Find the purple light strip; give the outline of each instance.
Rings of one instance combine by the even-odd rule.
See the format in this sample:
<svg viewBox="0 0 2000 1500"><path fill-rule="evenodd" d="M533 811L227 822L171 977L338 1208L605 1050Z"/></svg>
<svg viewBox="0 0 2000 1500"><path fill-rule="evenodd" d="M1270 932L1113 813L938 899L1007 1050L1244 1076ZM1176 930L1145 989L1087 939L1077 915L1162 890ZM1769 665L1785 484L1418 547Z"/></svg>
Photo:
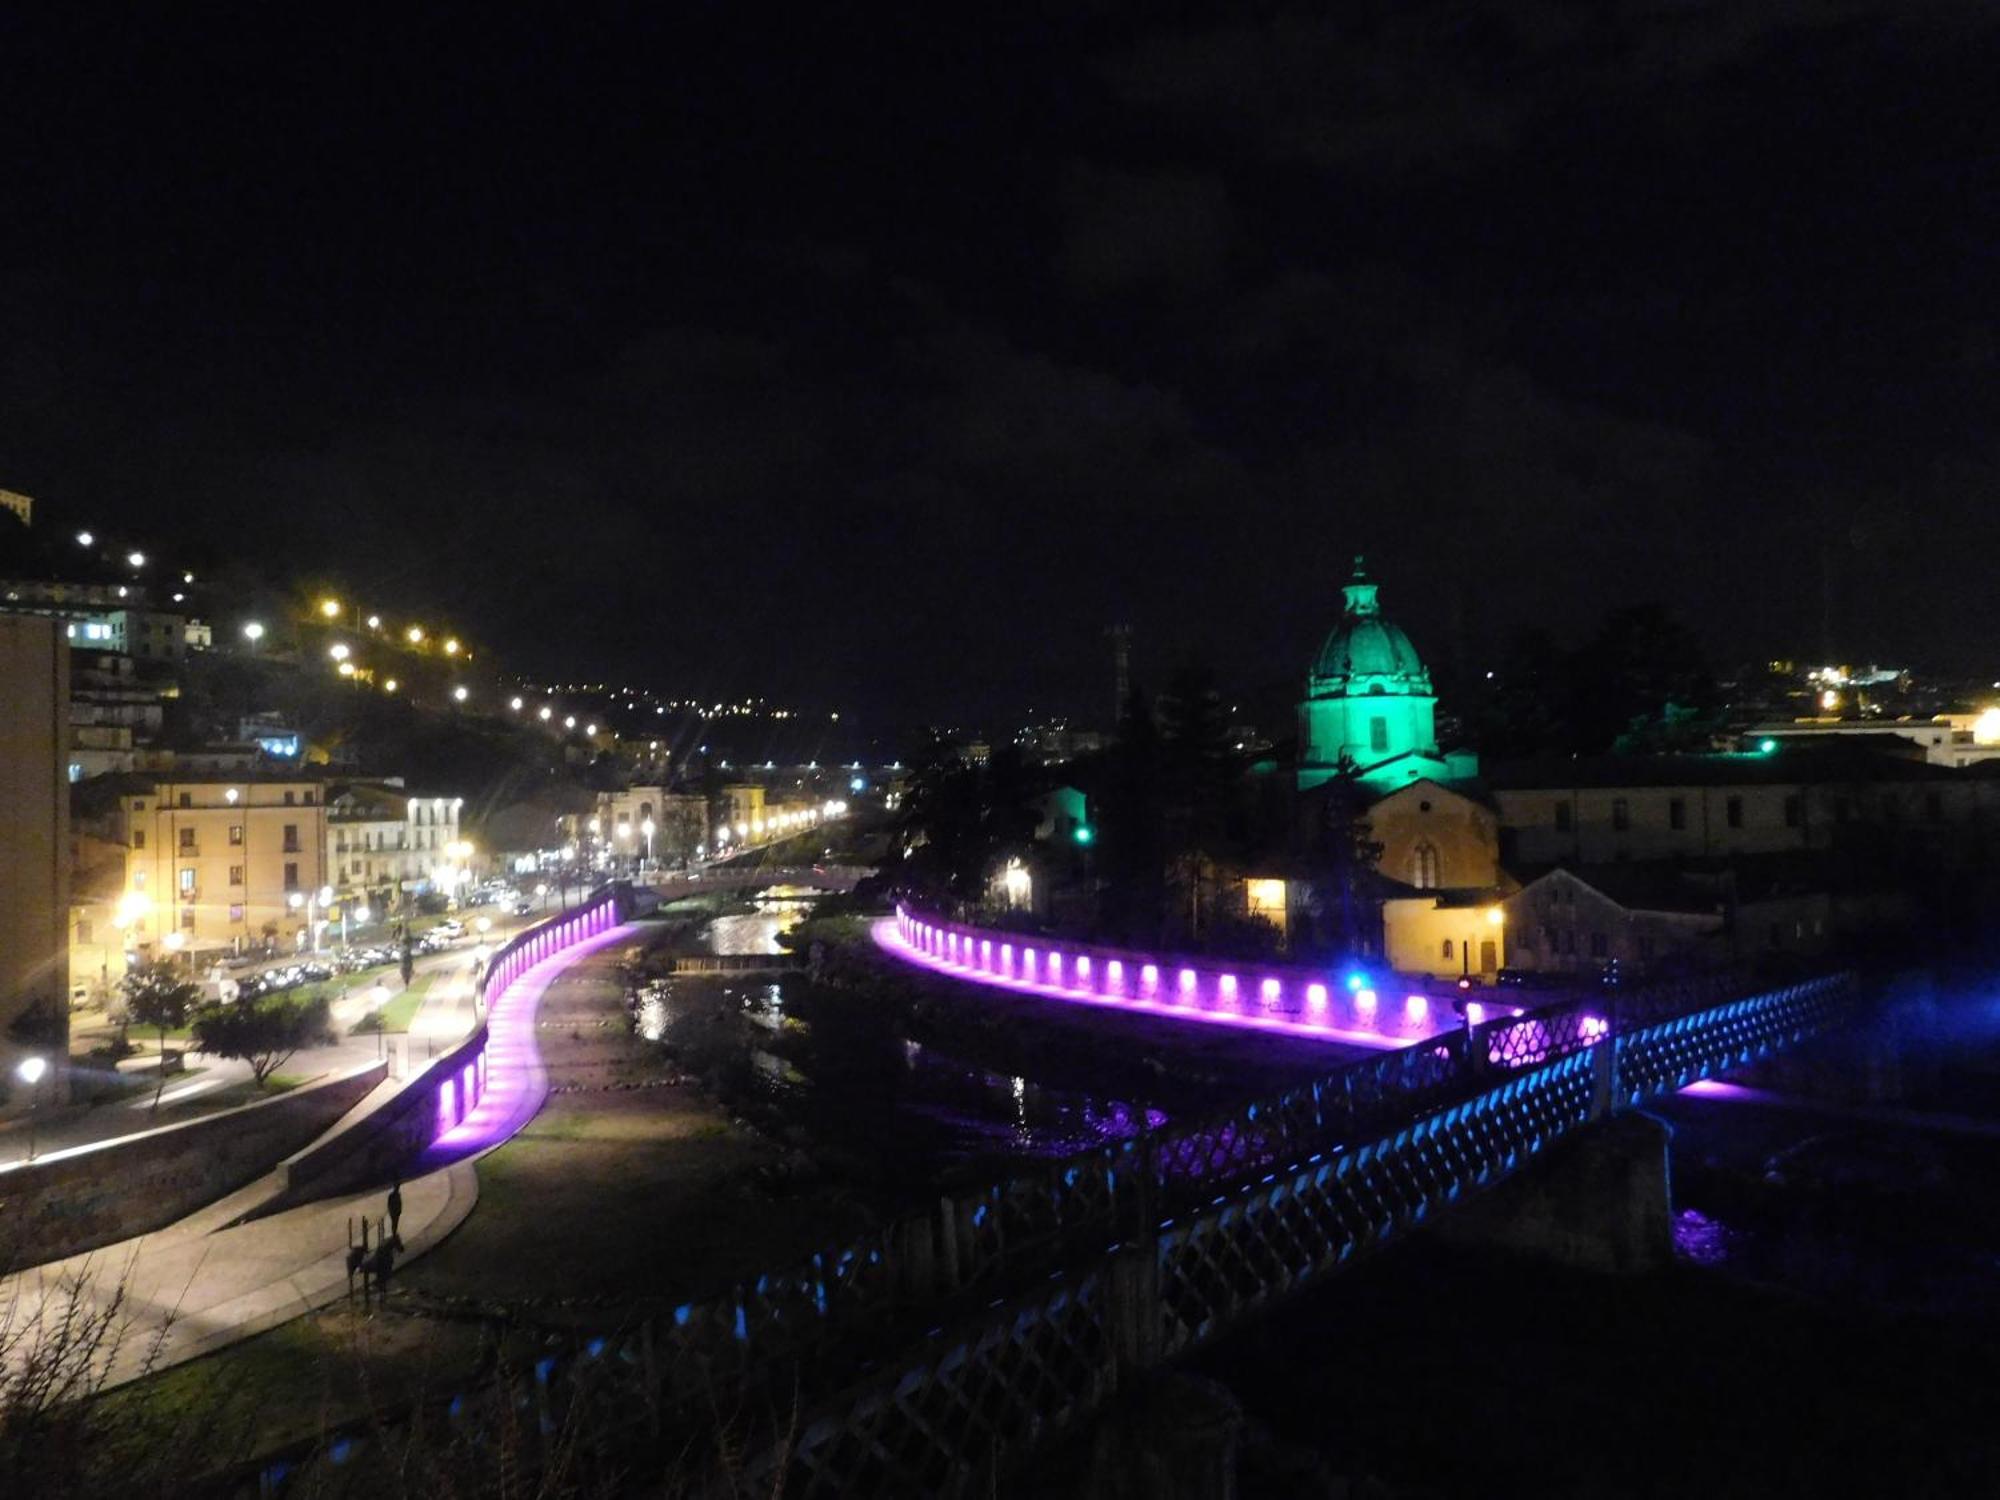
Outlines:
<svg viewBox="0 0 2000 1500"><path fill-rule="evenodd" d="M1132 952L1107 962L1044 943L1014 951L1012 941L959 932L900 911L873 926L875 943L897 959L959 979L1016 993L1199 1024L1225 1026L1388 1050L1405 1046L1440 1032L1425 1006L1423 1014L1406 1007L1379 1006L1372 990L1353 995L1320 982L1304 982L1299 1008L1287 1010L1286 981L1269 975L1247 984L1238 974L1179 969L1169 982L1156 960Z"/></svg>
<svg viewBox="0 0 2000 1500"><path fill-rule="evenodd" d="M427 1151L427 1167L482 1151L511 1137L532 1119L546 1096L547 1080L535 1035L536 1012L548 985L574 961L630 935L631 927L617 924L610 903L559 925L519 950L543 955L523 965L505 961L499 972L503 986L489 1004L487 1042L475 1065L471 1060L439 1078L437 1117L441 1129ZM466 1090L477 1090L476 1104L465 1109Z"/></svg>

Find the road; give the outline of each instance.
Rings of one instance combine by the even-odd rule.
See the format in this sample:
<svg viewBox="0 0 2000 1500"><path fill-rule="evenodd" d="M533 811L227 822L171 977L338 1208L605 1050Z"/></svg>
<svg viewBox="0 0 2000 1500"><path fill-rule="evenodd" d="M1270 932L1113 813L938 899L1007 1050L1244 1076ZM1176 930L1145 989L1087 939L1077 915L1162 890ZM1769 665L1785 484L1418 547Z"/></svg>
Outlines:
<svg viewBox="0 0 2000 1500"><path fill-rule="evenodd" d="M241 1093L252 1077L247 1063L186 1052L187 1075L169 1075L156 1111L150 1089L90 1106L42 1111L39 1118L17 1117L0 1126L0 1165L53 1151L91 1144L193 1118L214 1107L219 1095ZM429 987L409 1026L406 1043L413 1066L470 1030L475 1023L474 992L478 963L470 940L455 948L415 959L414 975L431 977ZM285 1075L309 1079L378 1059L400 1040L396 1034L349 1034L354 1025L401 989L397 984L377 999L370 986L358 986L332 1003L332 1020L339 1039L332 1045L299 1051L281 1068ZM532 919L495 918L485 943L495 946ZM103 1066L79 1058L73 1067ZM127 1067L126 1077L151 1077ZM135 1039L145 1041L143 1030L135 1029Z"/></svg>

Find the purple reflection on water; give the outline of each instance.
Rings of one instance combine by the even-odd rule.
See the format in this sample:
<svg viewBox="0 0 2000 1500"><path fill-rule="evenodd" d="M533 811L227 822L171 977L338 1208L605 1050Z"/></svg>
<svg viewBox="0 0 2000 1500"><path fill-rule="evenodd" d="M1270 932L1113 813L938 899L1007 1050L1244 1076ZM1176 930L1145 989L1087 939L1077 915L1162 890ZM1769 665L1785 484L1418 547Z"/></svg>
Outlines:
<svg viewBox="0 0 2000 1500"><path fill-rule="evenodd" d="M1711 1266L1724 1263L1731 1258L1731 1243L1736 1235L1727 1226L1695 1209L1687 1208L1676 1214L1673 1223L1673 1242L1677 1257L1696 1265Z"/></svg>

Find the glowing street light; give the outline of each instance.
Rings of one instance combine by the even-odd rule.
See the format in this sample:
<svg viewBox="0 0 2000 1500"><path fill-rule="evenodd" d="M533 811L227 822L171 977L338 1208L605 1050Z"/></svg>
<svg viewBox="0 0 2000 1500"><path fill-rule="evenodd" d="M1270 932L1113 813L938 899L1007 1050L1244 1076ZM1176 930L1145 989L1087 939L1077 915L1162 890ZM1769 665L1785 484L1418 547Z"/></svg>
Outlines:
<svg viewBox="0 0 2000 1500"><path fill-rule="evenodd" d="M406 639L413 645L421 644L424 639L424 633L421 627L413 625L406 632Z"/></svg>
<svg viewBox="0 0 2000 1500"><path fill-rule="evenodd" d="M146 557L143 552L135 550L127 554L126 560L129 566L136 570L144 567L146 563Z"/></svg>
<svg viewBox="0 0 2000 1500"><path fill-rule="evenodd" d="M452 691L452 695L455 701L462 703L469 699L469 689L463 685L457 685Z"/></svg>
<svg viewBox="0 0 2000 1500"><path fill-rule="evenodd" d="M75 540L78 545L87 548L93 546L95 541L94 534L87 530L76 532Z"/></svg>
<svg viewBox="0 0 2000 1500"><path fill-rule="evenodd" d="M17 1077L30 1090L30 1103L29 1107L30 1129L27 1153L27 1159L33 1161L36 1149L36 1129L38 1120L39 1086L48 1071L49 1065L46 1058L32 1054L25 1057L18 1063L15 1071Z"/></svg>
<svg viewBox="0 0 2000 1500"><path fill-rule="evenodd" d="M243 625L242 633L253 645L262 639L266 632L266 627L259 621L250 621Z"/></svg>
<svg viewBox="0 0 2000 1500"><path fill-rule="evenodd" d="M545 705L538 710L538 716L541 721L546 722L551 720L553 712L549 706Z"/></svg>
<svg viewBox="0 0 2000 1500"><path fill-rule="evenodd" d="M573 715L565 716L564 722L565 729L575 729L577 721Z"/></svg>
<svg viewBox="0 0 2000 1500"><path fill-rule="evenodd" d="M338 618L341 612L341 604L337 599L328 598L321 601L318 607L321 615L329 620Z"/></svg>
<svg viewBox="0 0 2000 1500"><path fill-rule="evenodd" d="M329 648L329 655L334 661L344 662L350 659L351 649L346 643L336 643Z"/></svg>
<svg viewBox="0 0 2000 1500"><path fill-rule="evenodd" d="M522 697L516 696L510 699L509 706L512 711L520 711L524 705Z"/></svg>
<svg viewBox="0 0 2000 1500"><path fill-rule="evenodd" d="M399 684L397 679L391 677L386 680L384 684L384 691L393 694L398 690Z"/></svg>
<svg viewBox="0 0 2000 1500"><path fill-rule="evenodd" d="M456 638L447 638L443 644L443 649L447 655L457 655L461 647Z"/></svg>
<svg viewBox="0 0 2000 1500"><path fill-rule="evenodd" d="M367 617L366 624L370 630L379 630L381 627L381 619L379 615L372 614Z"/></svg>

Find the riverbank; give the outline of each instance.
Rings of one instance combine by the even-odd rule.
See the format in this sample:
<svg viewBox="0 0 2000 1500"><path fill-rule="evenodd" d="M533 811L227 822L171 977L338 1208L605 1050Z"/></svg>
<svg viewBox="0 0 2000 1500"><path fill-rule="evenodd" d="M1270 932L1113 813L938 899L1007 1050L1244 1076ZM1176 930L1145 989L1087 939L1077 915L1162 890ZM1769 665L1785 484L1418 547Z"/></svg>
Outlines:
<svg viewBox="0 0 2000 1500"><path fill-rule="evenodd" d="M404 1278L422 1306L507 1308L554 1321L601 1320L606 1313L671 1304L724 1285L736 1275L796 1258L860 1232L868 1217L840 1191L819 1185L782 1186L783 1149L731 1118L665 1050L635 1035L624 1010L626 969L657 933L641 942L593 956L552 986L541 1007L538 1040L551 1085L549 1101L528 1128L480 1162L481 1204L466 1226Z"/></svg>

